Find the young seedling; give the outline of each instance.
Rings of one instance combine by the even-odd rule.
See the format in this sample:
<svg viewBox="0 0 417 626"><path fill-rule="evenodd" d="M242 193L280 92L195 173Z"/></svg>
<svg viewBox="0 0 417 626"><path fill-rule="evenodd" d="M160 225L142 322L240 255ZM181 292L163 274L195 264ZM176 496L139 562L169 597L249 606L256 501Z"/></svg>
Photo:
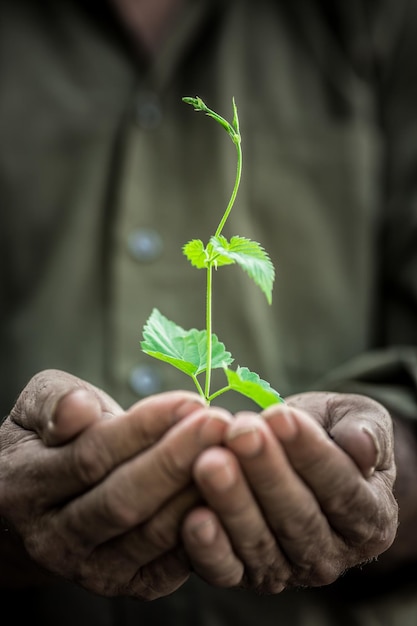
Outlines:
<svg viewBox="0 0 417 626"><path fill-rule="evenodd" d="M259 243L240 236L232 236L229 241L221 234L234 204L240 183L242 168L242 151L237 108L233 98L233 119L231 123L206 106L201 98L184 97L183 101L217 121L226 131L236 147L237 155L237 166L235 182L229 202L215 233L205 246L200 239L193 239L183 246L182 251L194 268L206 270L206 329L200 331L195 329L185 330L162 315L158 309L154 308L143 329L143 339L140 347L146 354L170 364L191 377L199 393L209 405L213 399L230 390L237 392L249 398L262 408L284 401L278 392L256 374L245 367L239 367L234 371L229 367L234 360L231 354L212 332L212 288L213 270L225 265L238 264L261 289L270 305L272 301L272 291L275 274L274 267L268 255ZM223 368L227 382L225 386L212 393L211 388L211 372L217 368ZM205 375L204 389L198 378L201 374Z"/></svg>

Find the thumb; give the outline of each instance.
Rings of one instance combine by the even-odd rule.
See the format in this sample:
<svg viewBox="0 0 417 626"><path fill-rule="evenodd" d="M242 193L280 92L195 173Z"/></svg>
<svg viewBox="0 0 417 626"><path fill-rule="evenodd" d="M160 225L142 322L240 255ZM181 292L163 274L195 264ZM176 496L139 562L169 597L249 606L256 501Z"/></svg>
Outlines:
<svg viewBox="0 0 417 626"><path fill-rule="evenodd" d="M329 434L334 440L354 461L364 476L368 479L377 470L389 469L393 462L393 431L391 418L387 410L379 403L369 397L353 394L343 394L345 399L344 405L349 408L340 419L329 429Z"/></svg>
<svg viewBox="0 0 417 626"><path fill-rule="evenodd" d="M66 443L95 422L122 413L122 409L112 398L96 387L64 371L51 369L42 371L32 377L18 398L16 403L11 412L10 417L15 423L28 430L35 431L46 445L53 446Z"/></svg>

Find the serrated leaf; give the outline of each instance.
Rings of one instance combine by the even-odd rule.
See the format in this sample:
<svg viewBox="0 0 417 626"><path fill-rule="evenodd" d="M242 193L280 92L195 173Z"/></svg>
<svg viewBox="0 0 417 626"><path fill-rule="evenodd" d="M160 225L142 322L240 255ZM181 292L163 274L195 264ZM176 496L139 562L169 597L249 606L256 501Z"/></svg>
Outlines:
<svg viewBox="0 0 417 626"><path fill-rule="evenodd" d="M267 253L259 243L243 237L234 236L228 241L223 235L217 237L213 236L210 240L213 250L223 258L227 258L240 265L243 269L261 289L265 295L269 304L272 302L272 292L275 275L275 269Z"/></svg>
<svg viewBox="0 0 417 626"><path fill-rule="evenodd" d="M212 260L213 264L216 269L222 266L234 264L236 261L228 255L223 255L218 251L213 248L211 240L207 246L207 250L209 255L210 260Z"/></svg>
<svg viewBox="0 0 417 626"><path fill-rule="evenodd" d="M143 329L143 341L141 341L141 348L143 352L162 361L167 362L190 376L196 376L207 369L207 357L206 330L201 331L194 329L186 330L169 320L160 313L158 309L154 308ZM233 361L231 354L225 348L224 344L218 340L216 335L212 333L212 369L230 365Z"/></svg>
<svg viewBox="0 0 417 626"><path fill-rule="evenodd" d="M259 405L263 410L271 405L278 403L283 403L284 401L278 392L271 387L269 383L260 378L258 374L251 372L247 367L238 367L236 371L225 368L225 373L231 389L249 398Z"/></svg>
<svg viewBox="0 0 417 626"><path fill-rule="evenodd" d="M209 263L211 260L216 268L223 265L229 265L235 263L235 260L213 251L213 247L210 242L206 248L201 240L191 240L183 246L182 250L184 255L185 255L192 265L198 269L207 269Z"/></svg>
<svg viewBox="0 0 417 626"><path fill-rule="evenodd" d="M202 241L197 239L194 239L185 244L182 249L183 253L187 258L193 266L199 269L207 268L208 256L204 245Z"/></svg>

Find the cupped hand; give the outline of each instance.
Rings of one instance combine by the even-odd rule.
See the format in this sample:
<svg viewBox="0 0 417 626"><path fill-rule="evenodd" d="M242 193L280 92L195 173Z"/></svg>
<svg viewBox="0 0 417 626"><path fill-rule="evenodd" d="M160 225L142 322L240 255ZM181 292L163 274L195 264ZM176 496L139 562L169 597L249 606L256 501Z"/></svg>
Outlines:
<svg viewBox="0 0 417 626"><path fill-rule="evenodd" d="M191 483L192 463L206 447L221 442L230 417L226 411L208 408L195 393L178 391L159 394L138 402L126 412L102 391L64 372L49 369L35 376L24 389L10 415L0 429L0 513L23 543L30 558L47 571L75 582L96 593L104 595L127 595L144 599L151 599L170 593L187 579L190 570L179 544L179 524L185 512L198 501L199 495Z"/></svg>
<svg viewBox="0 0 417 626"><path fill-rule="evenodd" d="M182 531L183 541L196 572L207 581L218 586L244 586L263 593L278 593L289 587L321 586L332 583L347 569L373 559L388 548L394 540L397 526L397 504L393 495L395 473L392 424L389 414L381 405L366 397L347 394L307 393L287 399L287 404L274 405L262 413L262 418L254 413L239 413L227 430L224 447L213 447L200 455L194 466L194 478L207 502L186 515Z"/></svg>

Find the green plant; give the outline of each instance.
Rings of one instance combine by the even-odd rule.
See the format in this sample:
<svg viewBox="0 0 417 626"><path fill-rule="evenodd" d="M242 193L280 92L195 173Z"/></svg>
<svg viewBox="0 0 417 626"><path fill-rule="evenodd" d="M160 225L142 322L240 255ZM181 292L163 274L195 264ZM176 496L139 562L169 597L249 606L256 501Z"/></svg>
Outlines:
<svg viewBox="0 0 417 626"><path fill-rule="evenodd" d="M215 398L229 390L235 391L251 399L262 408L283 401L279 393L255 373L244 367L238 367L235 371L229 368L234 359L231 354L212 332L212 286L213 270L225 265L238 264L259 287L265 295L269 305L272 301L272 291L275 274L274 267L268 255L259 243L240 236L232 236L229 241L221 234L234 204L240 182L242 169L242 151L237 108L233 98L233 119L231 123L206 106L200 98L183 97L183 101L216 120L226 131L235 145L237 153L237 166L235 182L229 202L215 233L206 246L200 239L193 239L183 246L182 251L194 268L206 270L207 279L206 288L206 329L200 331L195 329L185 330L162 315L158 309L154 308L143 329L143 338L140 348L148 355L171 364L192 378L199 393L209 404ZM211 373L214 368L223 368L227 381L227 385L211 393ZM198 377L205 373L204 389L200 383Z"/></svg>

